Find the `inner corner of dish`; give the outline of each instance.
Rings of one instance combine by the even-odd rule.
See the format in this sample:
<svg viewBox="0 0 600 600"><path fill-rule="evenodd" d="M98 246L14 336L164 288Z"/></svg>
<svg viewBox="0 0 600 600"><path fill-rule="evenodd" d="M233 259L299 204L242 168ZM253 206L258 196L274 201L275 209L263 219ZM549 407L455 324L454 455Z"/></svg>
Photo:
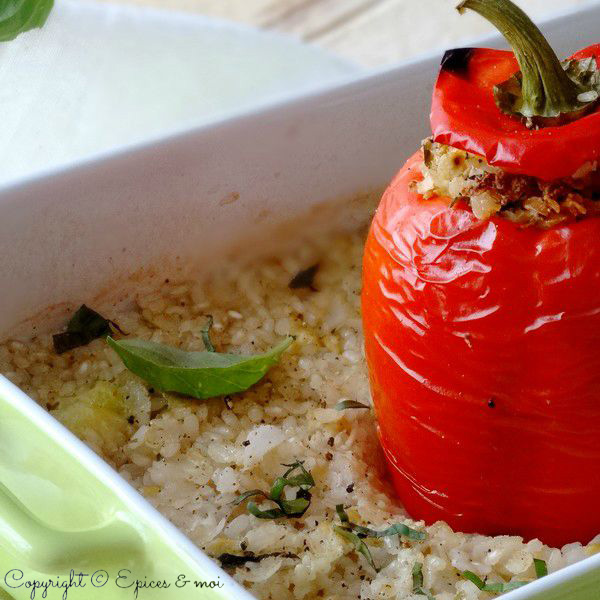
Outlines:
<svg viewBox="0 0 600 600"><path fill-rule="evenodd" d="M259 598L376 598L392 589L398 597L410 597L424 580L430 593L444 600L478 598L479 591L460 574L474 565L499 578L520 574L534 578L533 556L544 555L551 570L570 563L593 551L576 543L561 551L516 537L455 534L444 522L428 526L411 520L390 491L377 438L363 353L360 306L362 252L368 224L380 195L375 192L345 203L343 220L339 203L315 211L310 217L284 225L249 259L248 244L204 270L147 271L148 277L137 275L127 302L91 290L84 303L110 321L115 339L139 338L193 352L207 351L207 331L215 352L248 355L264 353L290 335L294 341L264 377L245 391L204 399L160 390L129 370L103 337L57 354L52 335L64 331L65 324L48 332L41 312L32 339L9 339L0 343L0 372L21 388L100 455L185 534ZM289 477L278 503L269 498L276 478L293 469L295 477L309 475L313 484ZM366 543L346 523L376 529L380 534ZM387 528L402 523L412 535L383 535ZM250 498L255 508L239 498L251 489L265 492ZM305 501L293 509L281 501ZM272 519L268 510L281 510Z"/></svg>

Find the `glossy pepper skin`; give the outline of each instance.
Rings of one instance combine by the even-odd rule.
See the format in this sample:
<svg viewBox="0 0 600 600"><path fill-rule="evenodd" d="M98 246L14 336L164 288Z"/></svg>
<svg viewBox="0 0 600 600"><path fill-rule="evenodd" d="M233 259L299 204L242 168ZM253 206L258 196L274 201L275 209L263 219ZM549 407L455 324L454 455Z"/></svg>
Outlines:
<svg viewBox="0 0 600 600"><path fill-rule="evenodd" d="M457 530L487 534L516 534L555 546L575 541L586 543L600 531L600 338L600 218L591 218L549 229L521 228L501 217L478 221L466 205L449 206L449 198L435 197L425 200L414 191L422 158L419 152L411 158L389 186L378 209L369 234L364 255L362 304L367 362L381 440L399 497L411 516L431 523L441 519Z"/></svg>
<svg viewBox="0 0 600 600"><path fill-rule="evenodd" d="M488 163L513 173L533 176L545 180L569 177L586 163L600 160L600 104L593 112L569 124L539 129L528 129L522 121L499 111L494 100L493 87L509 78L519 70L514 54L508 51L485 49L463 48L446 52L433 95L431 117L432 133L435 141L485 157ZM577 52L572 58L581 59L593 56L600 64L600 43Z"/></svg>

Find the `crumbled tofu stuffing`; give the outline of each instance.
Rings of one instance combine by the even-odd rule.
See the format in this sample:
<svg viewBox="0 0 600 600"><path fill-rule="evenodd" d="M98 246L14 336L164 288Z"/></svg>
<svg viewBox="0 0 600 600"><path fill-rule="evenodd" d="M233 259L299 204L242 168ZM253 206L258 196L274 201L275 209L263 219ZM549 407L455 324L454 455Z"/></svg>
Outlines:
<svg viewBox="0 0 600 600"><path fill-rule="evenodd" d="M467 202L477 218L487 219L497 215L524 226L537 226L545 228L600 212L600 174L597 163L586 163L570 178L551 181L546 181L523 175L512 174L490 165L481 157L452 147L425 140L423 147L424 160L422 166L423 180L417 184L417 191L427 199L433 196L447 196L454 202Z"/></svg>

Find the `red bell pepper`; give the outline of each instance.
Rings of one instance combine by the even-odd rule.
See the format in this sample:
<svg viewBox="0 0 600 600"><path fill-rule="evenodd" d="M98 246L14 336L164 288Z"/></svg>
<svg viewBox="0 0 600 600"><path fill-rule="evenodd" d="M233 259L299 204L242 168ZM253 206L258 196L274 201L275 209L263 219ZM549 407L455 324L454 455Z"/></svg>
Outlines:
<svg viewBox="0 0 600 600"><path fill-rule="evenodd" d="M380 436L399 497L413 518L429 521L444 520L457 530L487 534L517 534L556 546L575 541L587 542L600 532L600 477L600 320L600 219L592 216L548 229L521 227L498 215L488 220L478 220L468 206L438 195L424 200L413 184L422 178L419 167L423 159L420 151L407 162L386 191L371 227L364 255L362 305L367 359ZM549 177L565 158L571 168L595 156L600 144L599 114L593 104L578 115L553 114L506 115L495 105L491 86L514 74L515 60L509 53L490 50L469 51L464 71L444 66L435 91L432 125L438 140L479 154L517 173ZM513 5L505 0L472 0L476 4ZM520 120L540 117L532 130ZM550 145L542 141L547 134L556 141Z"/></svg>
<svg viewBox="0 0 600 600"><path fill-rule="evenodd" d="M455 147L485 157L488 163L514 173L528 175L547 180L569 177L585 164L600 159L600 105L597 101L600 82L596 64L590 61L588 72L578 73L581 88L571 80L537 28L523 23L521 10L506 9L507 3L471 0L462 5L480 11L501 28L515 48L515 53L500 50L464 48L446 52L435 88L432 102L431 123L434 141ZM520 69L534 62L540 70L528 74L532 84L528 90L523 85L522 96L536 99L522 103L520 114L532 121L529 125L498 109L495 98L502 94L501 88L494 93L494 88L511 78ZM589 58L600 60L600 43L579 51L570 58L574 61ZM577 98L588 93L589 102L579 102ZM542 114L535 114L534 100L542 104L538 109ZM565 124L561 124L570 113L576 118ZM539 129L531 129L531 123L547 125ZM510 91L504 91L505 96L511 99ZM582 63L572 62L574 68ZM523 70L524 82L528 73ZM595 80L586 83L586 77Z"/></svg>

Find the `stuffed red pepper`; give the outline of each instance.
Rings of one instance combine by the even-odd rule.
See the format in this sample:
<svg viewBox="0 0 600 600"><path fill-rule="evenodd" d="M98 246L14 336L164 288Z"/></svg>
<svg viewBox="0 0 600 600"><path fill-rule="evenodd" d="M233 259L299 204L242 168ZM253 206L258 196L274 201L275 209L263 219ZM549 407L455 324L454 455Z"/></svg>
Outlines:
<svg viewBox="0 0 600 600"><path fill-rule="evenodd" d="M366 351L381 440L399 497L413 518L445 521L458 530L488 534L517 534L556 546L575 541L587 542L600 532L600 513L596 509L600 495L600 321L600 142L599 71L600 45L587 48L561 63L537 27L509 0L465 0L459 9L472 9L496 25L514 51L469 48L449 51L444 56L433 96L431 116L432 136L399 172L384 195L373 222L365 249L362 296Z"/></svg>

